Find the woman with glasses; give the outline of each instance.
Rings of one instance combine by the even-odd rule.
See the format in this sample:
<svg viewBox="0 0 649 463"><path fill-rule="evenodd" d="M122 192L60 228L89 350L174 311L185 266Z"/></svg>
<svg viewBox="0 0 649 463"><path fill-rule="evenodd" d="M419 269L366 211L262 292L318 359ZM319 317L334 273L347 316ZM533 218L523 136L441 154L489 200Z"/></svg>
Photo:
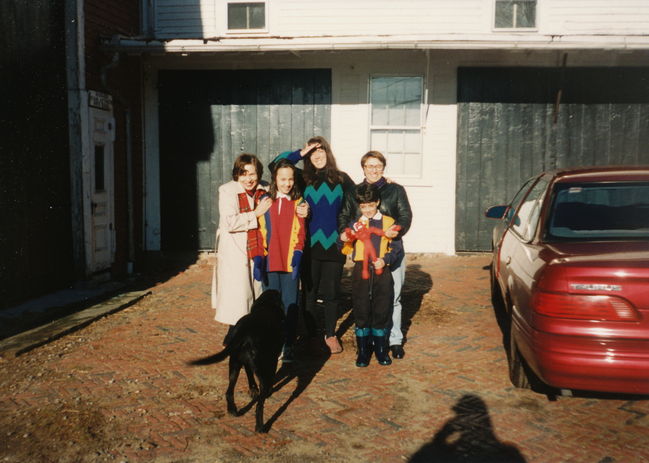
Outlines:
<svg viewBox="0 0 649 463"><path fill-rule="evenodd" d="M379 210L382 214L392 217L395 221L394 225L400 227L399 231L393 229L386 231L386 237L395 240L401 240L402 236L406 234L411 225L412 212L404 186L389 181L383 176L386 165L386 159L380 151L369 151L360 159L365 179L362 183L373 184L378 188L380 200ZM402 311L401 300L401 290L405 276L405 255L400 265L391 268L394 287L394 300L392 316L392 326L389 337L390 349L393 357L399 359L403 358L405 354L403 347L403 334L401 328ZM360 215L360 209L353 196L349 195L346 199L339 217L339 231L342 232L349 223Z"/></svg>

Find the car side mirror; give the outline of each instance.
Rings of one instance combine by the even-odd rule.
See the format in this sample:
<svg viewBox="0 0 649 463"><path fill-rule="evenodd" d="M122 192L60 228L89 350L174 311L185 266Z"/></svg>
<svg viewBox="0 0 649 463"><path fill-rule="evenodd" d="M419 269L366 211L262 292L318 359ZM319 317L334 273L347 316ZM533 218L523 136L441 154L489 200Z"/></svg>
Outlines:
<svg viewBox="0 0 649 463"><path fill-rule="evenodd" d="M502 219L504 216L509 207L508 205L496 205L498 206L493 206L488 208L484 213L485 217L489 218L498 219Z"/></svg>

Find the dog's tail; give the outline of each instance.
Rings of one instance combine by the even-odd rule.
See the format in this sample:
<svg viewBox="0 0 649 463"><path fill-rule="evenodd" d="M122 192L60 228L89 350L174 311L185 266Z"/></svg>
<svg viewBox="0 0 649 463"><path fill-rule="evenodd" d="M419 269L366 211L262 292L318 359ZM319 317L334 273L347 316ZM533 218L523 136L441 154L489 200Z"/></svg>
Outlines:
<svg viewBox="0 0 649 463"><path fill-rule="evenodd" d="M223 361L229 356L230 356L233 350L237 346L242 342L242 331L241 326L245 321L245 315L242 320L233 327L227 344L222 351L210 356L188 362L188 365L207 365L217 363Z"/></svg>
<svg viewBox="0 0 649 463"><path fill-rule="evenodd" d="M207 365L217 363L222 361L226 359L230 354L231 350L228 345L221 351L213 355L207 357L194 360L186 363L189 365Z"/></svg>

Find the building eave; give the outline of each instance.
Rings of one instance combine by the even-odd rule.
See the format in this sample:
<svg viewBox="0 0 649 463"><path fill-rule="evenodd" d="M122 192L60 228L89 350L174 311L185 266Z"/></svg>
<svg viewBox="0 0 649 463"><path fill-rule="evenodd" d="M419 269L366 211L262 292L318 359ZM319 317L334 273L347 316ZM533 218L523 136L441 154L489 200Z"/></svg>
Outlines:
<svg viewBox="0 0 649 463"><path fill-rule="evenodd" d="M462 35L371 36L265 37L219 37L195 39L151 39L132 37L114 36L103 43L104 48L133 53L156 53L171 54L194 53L303 51L382 50L521 50L649 50L649 35L546 35L515 33Z"/></svg>

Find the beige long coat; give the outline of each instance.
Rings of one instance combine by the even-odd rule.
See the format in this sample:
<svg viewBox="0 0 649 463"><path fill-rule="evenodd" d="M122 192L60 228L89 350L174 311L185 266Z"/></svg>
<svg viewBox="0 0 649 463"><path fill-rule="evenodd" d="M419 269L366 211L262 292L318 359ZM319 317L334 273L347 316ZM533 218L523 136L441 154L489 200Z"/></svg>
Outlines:
<svg viewBox="0 0 649 463"><path fill-rule="evenodd" d="M261 292L261 283L253 279L252 274L253 267L251 260L247 256L247 230L258 228L257 218L254 212L239 213L238 194L246 192L239 182L231 181L219 187L219 224L216 235L217 249L217 264L213 272L211 298L212 306L216 311L215 320L227 324L234 325L240 318L248 313L254 300ZM249 197L250 207L254 209L253 199ZM261 184L258 188L264 188Z"/></svg>

